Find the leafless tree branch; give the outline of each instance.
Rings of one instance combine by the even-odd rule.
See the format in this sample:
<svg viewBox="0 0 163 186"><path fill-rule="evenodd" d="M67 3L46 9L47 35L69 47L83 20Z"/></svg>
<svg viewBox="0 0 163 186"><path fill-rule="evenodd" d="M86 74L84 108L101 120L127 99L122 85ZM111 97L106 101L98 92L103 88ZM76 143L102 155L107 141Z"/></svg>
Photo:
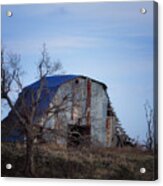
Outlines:
<svg viewBox="0 0 163 186"><path fill-rule="evenodd" d="M148 150L152 150L154 141L153 130L154 126L153 125L153 110L150 105L148 101L144 104L144 106L146 119L147 125L146 141L145 143L146 147Z"/></svg>

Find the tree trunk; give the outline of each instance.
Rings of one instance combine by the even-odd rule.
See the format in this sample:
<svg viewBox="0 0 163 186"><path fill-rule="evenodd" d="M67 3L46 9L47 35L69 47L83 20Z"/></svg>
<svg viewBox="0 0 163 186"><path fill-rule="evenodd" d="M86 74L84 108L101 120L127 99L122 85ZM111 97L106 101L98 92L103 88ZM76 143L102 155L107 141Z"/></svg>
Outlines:
<svg viewBox="0 0 163 186"><path fill-rule="evenodd" d="M34 148L33 139L31 139L28 137L27 137L26 152L26 156L25 171L25 175L28 177L33 177L35 176L34 161Z"/></svg>

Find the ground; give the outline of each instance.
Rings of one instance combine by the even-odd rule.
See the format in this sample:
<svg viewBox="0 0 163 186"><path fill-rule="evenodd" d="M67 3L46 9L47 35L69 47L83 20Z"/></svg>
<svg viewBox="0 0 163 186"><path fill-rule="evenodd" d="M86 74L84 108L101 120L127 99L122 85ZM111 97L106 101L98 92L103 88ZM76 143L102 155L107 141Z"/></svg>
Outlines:
<svg viewBox="0 0 163 186"><path fill-rule="evenodd" d="M111 148L113 149L105 148L69 148L68 150L63 148L57 147L52 144L41 144L35 147L34 153L35 157L35 167L36 177L60 178L95 179L112 179L122 180L126 179L133 180L153 180L154 178L153 173L154 169L153 165L154 157L151 152L145 152L139 149L133 148ZM25 158L25 147L21 145L17 145L9 143L2 143L2 157L1 155L2 161L2 171L1 175L5 177L7 176L16 177L25 177L23 170L24 170ZM10 171L6 169L6 163L11 163L13 167ZM140 168L146 167L146 173L140 173Z"/></svg>

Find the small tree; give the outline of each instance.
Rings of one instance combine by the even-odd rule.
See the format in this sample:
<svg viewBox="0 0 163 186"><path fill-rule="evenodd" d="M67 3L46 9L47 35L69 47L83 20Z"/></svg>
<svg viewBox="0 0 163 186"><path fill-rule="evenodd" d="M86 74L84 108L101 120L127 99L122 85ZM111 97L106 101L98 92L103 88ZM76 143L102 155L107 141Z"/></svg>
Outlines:
<svg viewBox="0 0 163 186"><path fill-rule="evenodd" d="M153 110L150 105L148 101L144 104L145 114L147 125L147 129L146 138L145 145L148 150L152 150L153 148L154 143L154 139L153 128L154 130L153 121Z"/></svg>

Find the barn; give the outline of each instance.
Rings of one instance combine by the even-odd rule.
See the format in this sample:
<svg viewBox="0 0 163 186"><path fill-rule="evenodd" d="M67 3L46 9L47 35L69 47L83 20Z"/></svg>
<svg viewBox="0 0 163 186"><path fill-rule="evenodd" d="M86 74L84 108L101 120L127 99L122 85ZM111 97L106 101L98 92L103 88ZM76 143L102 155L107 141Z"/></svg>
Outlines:
<svg viewBox="0 0 163 186"><path fill-rule="evenodd" d="M53 142L57 144L61 144L66 146L70 146L82 144L90 145L91 144L107 147L115 147L119 142L121 146L123 140L118 140L123 138L128 139L128 137L121 126L117 117L112 107L107 91L107 87L104 83L88 77L80 75L54 75L56 76L45 77L43 81L38 81L24 88L22 92L21 92L15 105L22 114L26 114L28 109L26 108L32 108L32 100L37 100L38 93L41 96L37 104L34 121L35 125L43 131L41 137L38 135L35 140L36 141ZM7 136L2 127L2 141L13 141L26 140L22 133L16 128L12 129L14 125L13 123L18 123L18 122L12 110L7 117L2 121L2 126L10 126L10 131ZM22 105L22 99L26 109L25 111Z"/></svg>

